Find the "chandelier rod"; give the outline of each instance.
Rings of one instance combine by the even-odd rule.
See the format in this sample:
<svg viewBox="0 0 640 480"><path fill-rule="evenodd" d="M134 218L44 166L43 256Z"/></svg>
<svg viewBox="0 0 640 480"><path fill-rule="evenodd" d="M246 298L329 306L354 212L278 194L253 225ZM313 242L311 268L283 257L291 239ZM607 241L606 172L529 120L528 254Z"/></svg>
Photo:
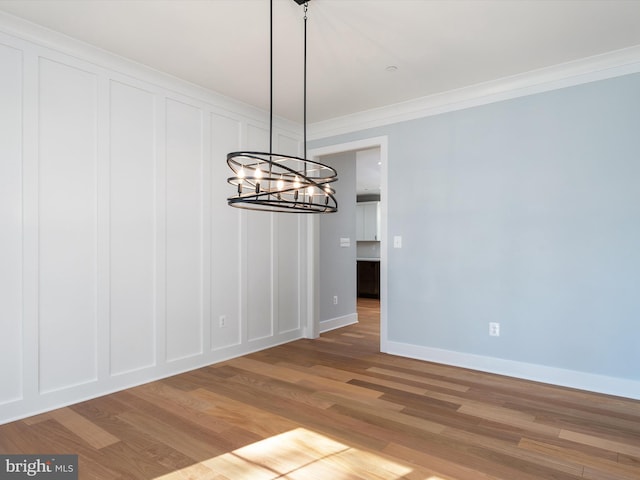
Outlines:
<svg viewBox="0 0 640 480"><path fill-rule="evenodd" d="M303 82L303 143L304 153L303 158L307 160L307 20L308 0L304 5L304 59L303 63L304 67Z"/></svg>
<svg viewBox="0 0 640 480"><path fill-rule="evenodd" d="M269 81L270 87L270 114L269 137L269 154L272 155L273 153L273 0L270 0L270 77Z"/></svg>

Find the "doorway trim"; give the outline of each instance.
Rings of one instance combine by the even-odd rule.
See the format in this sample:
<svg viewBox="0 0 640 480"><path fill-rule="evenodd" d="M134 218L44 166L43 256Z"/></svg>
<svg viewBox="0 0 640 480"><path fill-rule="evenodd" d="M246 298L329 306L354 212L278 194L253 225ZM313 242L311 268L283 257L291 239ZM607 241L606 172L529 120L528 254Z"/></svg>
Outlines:
<svg viewBox="0 0 640 480"><path fill-rule="evenodd" d="M387 352L388 331L387 320L387 266L388 224L387 220L388 204L388 136L378 136L349 142L330 145L309 150L308 155L309 159L316 161L322 156L342 153L379 147L381 164L381 228L382 236L380 244L380 351ZM319 332L319 220L317 215L307 215L307 261L306 265L307 277L307 324L305 330L305 338L318 338Z"/></svg>

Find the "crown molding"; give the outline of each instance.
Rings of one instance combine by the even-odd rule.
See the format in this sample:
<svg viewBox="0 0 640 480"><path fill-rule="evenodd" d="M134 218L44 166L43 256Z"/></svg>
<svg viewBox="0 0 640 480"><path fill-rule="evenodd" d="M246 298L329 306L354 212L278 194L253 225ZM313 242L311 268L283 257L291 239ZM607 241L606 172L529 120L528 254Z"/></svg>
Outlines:
<svg viewBox="0 0 640 480"><path fill-rule="evenodd" d="M34 46L66 55L75 59L95 66L100 69L106 69L120 74L204 103L221 110L250 119L256 122L268 124L268 112L253 106L177 77L61 33L5 12L0 11L0 44L23 50L29 50ZM274 123L277 128L297 138L302 136L301 124L275 115Z"/></svg>
<svg viewBox="0 0 640 480"><path fill-rule="evenodd" d="M468 108L629 74L640 72L640 45L626 48L553 66L395 104L314 123L308 125L308 140L314 140ZM205 102L224 110L263 122L266 117L265 111L157 70L7 13L0 11L0 31L14 38L62 53L104 68L111 69L118 72ZM278 127L295 135L299 134L300 124L283 118L275 117ZM0 42L16 46L12 41L3 42L0 34Z"/></svg>
<svg viewBox="0 0 640 480"><path fill-rule="evenodd" d="M640 72L640 45L626 48L523 73L466 87L419 98L412 100L314 123L309 125L309 139L314 140L416 119L534 94Z"/></svg>

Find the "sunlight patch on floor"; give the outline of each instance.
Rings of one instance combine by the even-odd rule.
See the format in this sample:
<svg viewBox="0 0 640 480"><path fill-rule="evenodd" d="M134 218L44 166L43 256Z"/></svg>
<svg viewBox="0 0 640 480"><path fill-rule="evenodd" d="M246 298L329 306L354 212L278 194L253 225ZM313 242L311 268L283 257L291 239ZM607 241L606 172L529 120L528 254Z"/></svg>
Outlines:
<svg viewBox="0 0 640 480"><path fill-rule="evenodd" d="M155 480L269 480L280 479L303 480L342 480L353 479L374 480L396 480L412 472L411 468L372 453L348 446L317 433L303 428L297 428L204 461L159 477ZM424 480L444 480L437 477L431 477Z"/></svg>

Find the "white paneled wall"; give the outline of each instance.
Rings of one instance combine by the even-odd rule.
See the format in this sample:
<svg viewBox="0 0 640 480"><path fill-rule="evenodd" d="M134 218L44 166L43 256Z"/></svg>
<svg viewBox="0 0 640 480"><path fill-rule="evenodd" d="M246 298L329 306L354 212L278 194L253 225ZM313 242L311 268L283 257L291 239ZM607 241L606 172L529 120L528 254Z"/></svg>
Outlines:
<svg viewBox="0 0 640 480"><path fill-rule="evenodd" d="M97 380L97 280L97 120L98 110L97 75L59 62L39 57L38 98L38 178L30 179L38 184L38 304L39 392L45 393Z"/></svg>
<svg viewBox="0 0 640 480"><path fill-rule="evenodd" d="M268 149L267 114L61 37L33 26L27 28L16 19L0 17L0 423L198 367L301 337L305 324L305 257L306 216L243 211L226 206L226 198L234 191L227 183L226 153L237 149ZM292 126L278 122L275 150L298 155L301 142Z"/></svg>
<svg viewBox="0 0 640 480"><path fill-rule="evenodd" d="M22 250L23 234L22 211L22 87L22 51L0 44L0 245L0 404L22 399L22 381L23 365L21 354L23 313L22 308Z"/></svg>
<svg viewBox="0 0 640 480"><path fill-rule="evenodd" d="M234 208L214 208L225 204L228 193L227 188L213 188L211 192L211 227L212 233L210 245L211 265L211 316L210 320L211 348L215 350L228 346L241 344L241 329L240 320L242 316L240 291L244 291L240 273L244 256L240 241L241 218ZM211 114L211 131L210 138L212 139L211 154L212 158L223 159L227 153L240 150L242 121L223 115ZM228 167L224 161L211 162L211 185L220 184L214 180L228 176ZM220 317L225 318L225 327L220 326ZM215 234L217 232L227 232L223 235Z"/></svg>
<svg viewBox="0 0 640 480"><path fill-rule="evenodd" d="M278 261L274 263L274 283L278 285L275 310L275 317L277 324L277 332L284 333L297 330L301 327L300 322L301 311L299 299L302 293L299 288L300 282L298 264L300 256L299 242L297 242L299 226L295 218L289 215L277 215L276 219L275 238L276 245L275 254ZM293 155L297 154L298 143L296 139L283 135L278 135L278 142L279 148L282 153Z"/></svg>
<svg viewBox="0 0 640 480"><path fill-rule="evenodd" d="M249 238L262 238L253 248L246 250L246 263L243 268L247 281L246 311L247 315L247 340L252 341L271 336L273 332L273 297L271 289L273 288L272 263L273 231L273 215L262 212L248 211L245 226ZM268 150L269 144L268 130L252 125L247 126L248 143L256 146L256 150L263 151ZM267 284L263 283L268 279Z"/></svg>
<svg viewBox="0 0 640 480"><path fill-rule="evenodd" d="M203 324L203 206L204 159L203 154L203 113L201 109L167 98L166 105L166 290L166 359L170 361L202 354L203 348L202 328Z"/></svg>
<svg viewBox="0 0 640 480"><path fill-rule="evenodd" d="M155 273L157 222L155 206L155 188L157 183L156 140L156 101L153 93L118 81L111 81L109 96L109 119L110 123L109 140L109 263L110 283L109 319L110 375L117 375L153 366L155 362L155 300L156 296Z"/></svg>

